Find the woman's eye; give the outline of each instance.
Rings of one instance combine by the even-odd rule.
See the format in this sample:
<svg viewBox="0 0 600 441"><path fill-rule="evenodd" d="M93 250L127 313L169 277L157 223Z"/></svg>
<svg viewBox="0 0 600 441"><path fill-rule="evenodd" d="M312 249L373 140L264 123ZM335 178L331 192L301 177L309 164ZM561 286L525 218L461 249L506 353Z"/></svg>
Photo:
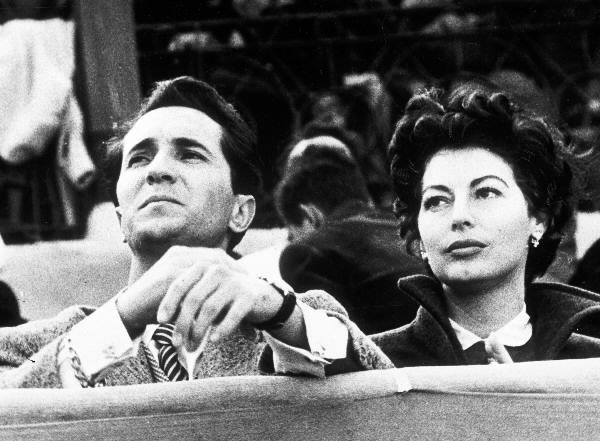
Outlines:
<svg viewBox="0 0 600 441"><path fill-rule="evenodd" d="M440 209L447 205L449 203L448 199L442 196L431 196L433 197L426 198L423 202L423 206L425 210L430 210L434 211L438 209Z"/></svg>
<svg viewBox="0 0 600 441"><path fill-rule="evenodd" d="M476 190L476 196L481 199L490 199L495 198L501 195L500 191L494 188L490 187L484 187Z"/></svg>

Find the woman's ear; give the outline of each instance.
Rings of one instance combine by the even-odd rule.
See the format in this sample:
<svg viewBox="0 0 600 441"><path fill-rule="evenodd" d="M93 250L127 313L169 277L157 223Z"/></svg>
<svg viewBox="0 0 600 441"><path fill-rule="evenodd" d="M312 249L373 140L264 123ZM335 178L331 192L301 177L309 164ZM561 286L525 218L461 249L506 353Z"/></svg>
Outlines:
<svg viewBox="0 0 600 441"><path fill-rule="evenodd" d="M548 216L543 213L539 213L536 215L532 216L530 224L530 236L539 241L542 237L546 231L548 226Z"/></svg>
<svg viewBox="0 0 600 441"><path fill-rule="evenodd" d="M241 233L247 230L255 216L256 208L256 202L254 196L251 195L235 194L235 200L229 222L228 227L229 225L230 230L236 233Z"/></svg>

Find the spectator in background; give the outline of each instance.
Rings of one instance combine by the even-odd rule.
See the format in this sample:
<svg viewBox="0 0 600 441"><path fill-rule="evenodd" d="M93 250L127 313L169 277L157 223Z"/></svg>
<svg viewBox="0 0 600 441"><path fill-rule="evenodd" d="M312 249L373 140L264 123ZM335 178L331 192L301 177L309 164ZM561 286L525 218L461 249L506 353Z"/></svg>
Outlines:
<svg viewBox="0 0 600 441"><path fill-rule="evenodd" d="M303 127L284 151L280 158L279 168L281 176L285 173L287 168L293 167L295 160L301 157L308 147L312 145L326 146L340 151L340 153L352 158L356 158L362 153L361 138L357 133L347 130L340 126L332 124L322 123L318 121L313 121ZM362 168L360 172L364 175Z"/></svg>
<svg viewBox="0 0 600 441"><path fill-rule="evenodd" d="M14 292L10 286L4 282L0 280L0 327L10 327L19 325L24 323L27 321L21 317L20 310L17 298Z"/></svg>
<svg viewBox="0 0 600 441"><path fill-rule="evenodd" d="M0 327L10 327L19 325L25 323L26 321L21 315L18 300L16 295L12 288L4 281L0 281ZM7 256L7 249L3 239L0 235L0 267L4 266Z"/></svg>
<svg viewBox="0 0 600 441"><path fill-rule="evenodd" d="M358 137L360 141L356 144L355 157L360 166L367 183L368 190L377 206L384 207L391 207L392 198L390 182L385 155L385 149L390 133L390 98L379 77L373 73L355 75L349 75L344 78L344 87L323 93L314 100L309 121L313 123L336 126Z"/></svg>
<svg viewBox="0 0 600 441"><path fill-rule="evenodd" d="M586 252L582 258L578 263L574 273L569 282L571 285L599 293L600 293L600 240L596 240Z"/></svg>
<svg viewBox="0 0 600 441"><path fill-rule="evenodd" d="M351 319L366 333L374 333L406 324L414 318L417 306L413 301L399 294L395 283L399 277L425 272L419 260L407 254L398 235L397 222L392 213L383 211L374 207L359 167L349 151L336 144L320 143L315 137L312 142L303 146L300 153L293 149L284 175L276 189L275 198L278 211L289 231L290 244L283 250L280 260L280 271L283 279L299 292L314 289L323 289L335 297L347 310Z"/></svg>

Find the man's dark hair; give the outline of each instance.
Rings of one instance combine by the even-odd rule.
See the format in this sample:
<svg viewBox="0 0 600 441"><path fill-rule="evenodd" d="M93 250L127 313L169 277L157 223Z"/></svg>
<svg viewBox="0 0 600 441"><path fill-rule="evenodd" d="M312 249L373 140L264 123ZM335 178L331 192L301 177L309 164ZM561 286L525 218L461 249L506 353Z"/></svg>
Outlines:
<svg viewBox="0 0 600 441"><path fill-rule="evenodd" d="M531 213L541 213L547 218L547 228L537 248L530 247L526 267L526 282L543 274L554 258L562 236L562 231L573 212L572 177L571 169L566 159L569 153L563 134L550 122L523 109L503 93L471 84L458 88L447 96L440 90L430 90L415 94L407 104L404 115L397 124L388 152L391 163L391 172L394 190L396 194L395 211L400 220L402 236L406 238L409 251L418 255L416 243L419 239L417 220L421 203L421 182L428 160L441 149L458 149L471 145L480 145L504 159L512 168L517 183L524 195Z"/></svg>
<svg viewBox="0 0 600 441"><path fill-rule="evenodd" d="M316 206L327 216L335 210L345 204L354 201L369 203L370 199L365 180L355 160L335 149L328 146L310 145L299 158L294 161L293 167L289 168L275 189L275 201L278 212L285 224L301 225L303 217L300 204L312 203Z"/></svg>
<svg viewBox="0 0 600 441"><path fill-rule="evenodd" d="M221 126L223 130L221 148L231 170L232 189L235 194L257 195L261 188L260 162L257 152L255 134L233 106L224 100L213 87L197 79L187 76L177 78L156 83L150 95L142 104L136 115L116 128L114 136L106 143L105 154L101 165L109 194L114 204L118 206L116 187L120 172L123 149L122 140L135 123L145 114L155 109L172 106L187 107L203 112ZM245 233L231 235L230 249L238 243Z"/></svg>

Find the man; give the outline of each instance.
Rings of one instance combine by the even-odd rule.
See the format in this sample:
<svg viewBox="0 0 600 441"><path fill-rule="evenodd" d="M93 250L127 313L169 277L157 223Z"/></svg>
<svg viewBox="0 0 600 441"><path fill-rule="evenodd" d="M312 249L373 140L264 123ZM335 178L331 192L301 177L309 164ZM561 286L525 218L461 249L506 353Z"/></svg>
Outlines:
<svg viewBox="0 0 600 441"><path fill-rule="evenodd" d="M107 179L124 238L132 252L128 286L99 309L71 307L54 318L26 324L10 331L0 330L0 387L81 387L145 383L200 377L257 373L257 363L264 346L263 335L253 328L266 329L264 336L274 349L273 368L280 372L301 372L324 376L324 368L331 361L345 356L345 346L327 350L332 337L346 341L347 330L340 320L321 310L313 309L265 281L247 275L227 253L237 244L252 221L255 209L254 195L260 184L253 133L232 106L225 102L213 88L187 76L158 84L139 112L110 143L105 166ZM325 295L308 296L305 302L340 309Z"/></svg>
<svg viewBox="0 0 600 441"><path fill-rule="evenodd" d="M351 319L366 333L374 333L406 324L413 319L417 308L415 303L397 293L396 282L399 277L424 272L422 263L407 254L399 243L396 218L391 214L374 208L363 177L349 150L345 151L330 142L320 142L316 138L308 145L303 145L301 153L291 150L286 171L276 190L276 201L278 210L289 231L290 244L283 251L280 258L280 271L283 279L299 292L315 289L325 290L339 301L347 310Z"/></svg>

